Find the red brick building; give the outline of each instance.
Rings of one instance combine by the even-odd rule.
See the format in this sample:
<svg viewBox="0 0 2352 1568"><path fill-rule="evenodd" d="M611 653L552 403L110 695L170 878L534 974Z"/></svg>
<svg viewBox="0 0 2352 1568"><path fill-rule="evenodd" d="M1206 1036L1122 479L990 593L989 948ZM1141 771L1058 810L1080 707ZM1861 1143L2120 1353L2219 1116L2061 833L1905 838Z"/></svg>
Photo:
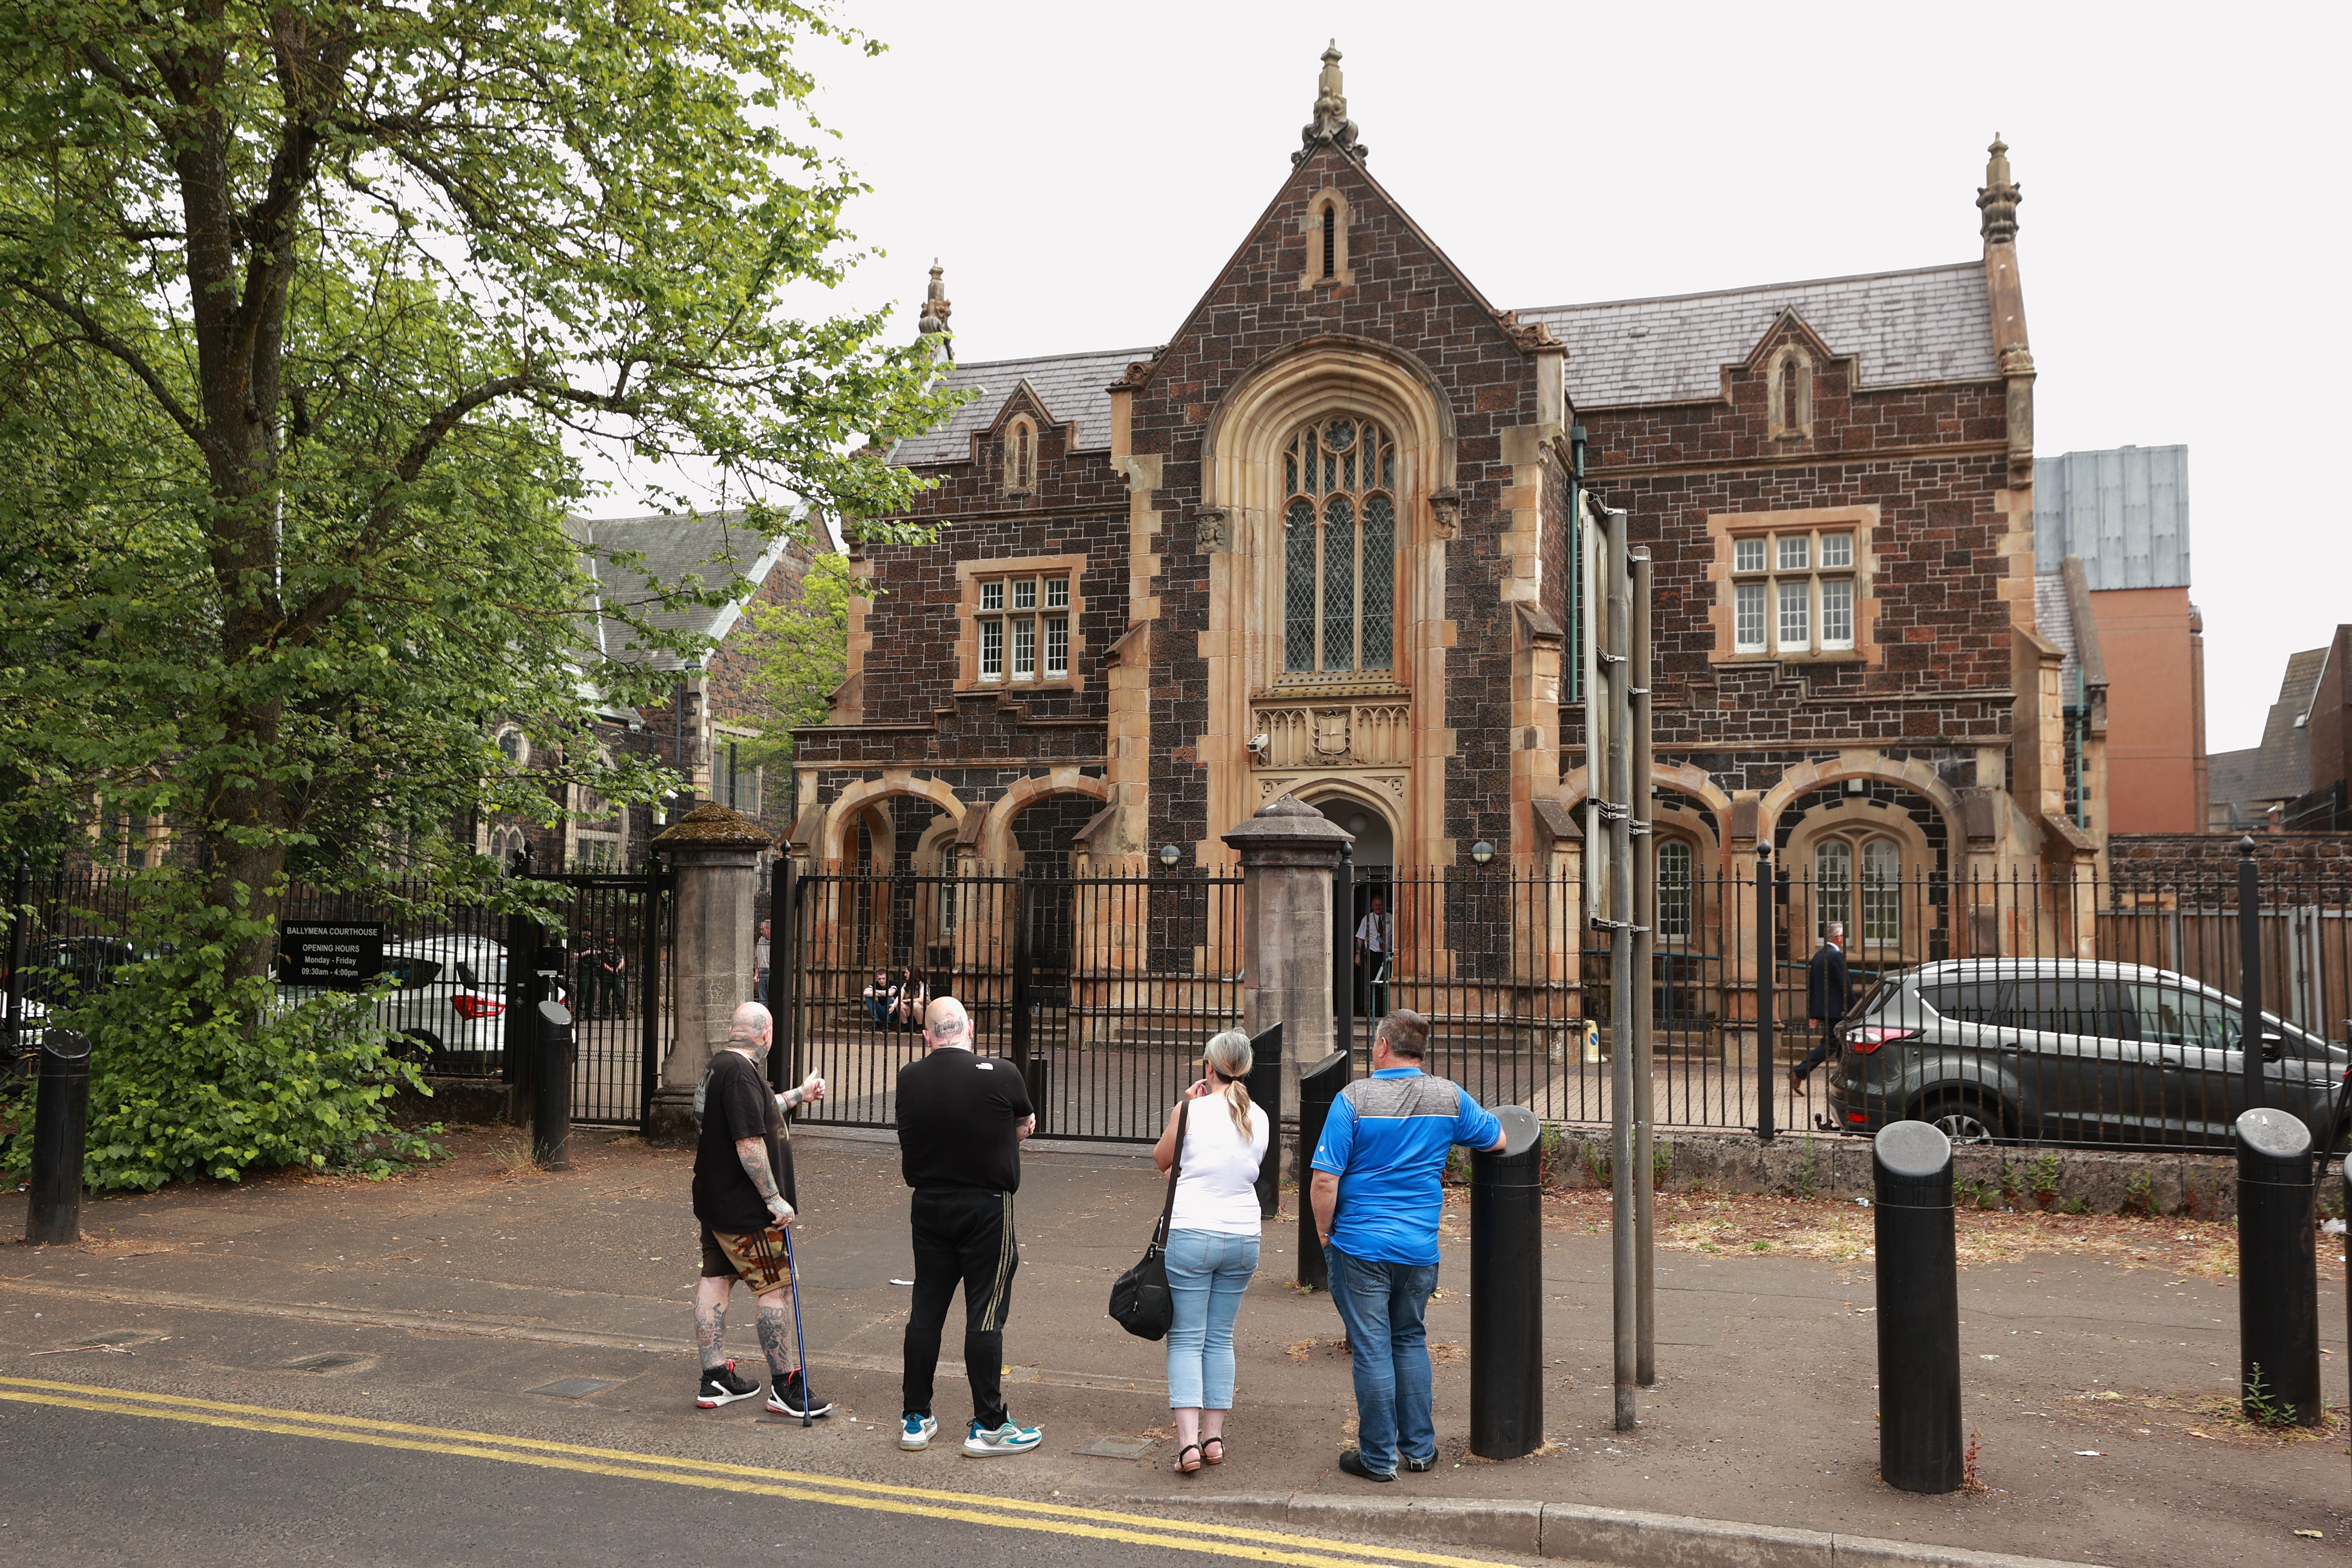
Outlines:
<svg viewBox="0 0 2352 1568"><path fill-rule="evenodd" d="M2014 243L2017 190L1997 142L1979 200L1982 256L1909 271L1591 305L1499 310L1369 174L1331 52L1294 166L1231 258L1160 347L952 367L977 399L888 457L937 480L914 514L945 525L934 544L867 548L845 682L829 724L798 734L799 848L814 862L949 868L1085 854L1098 867L1176 849L1183 865L1225 865L1221 835L1273 796L1295 793L1358 832L1357 859L1416 870L1456 864L1483 838L1528 870L1572 854L1586 784L1576 668L1577 447L1591 502L1625 510L1656 559L1660 834L1668 875L1704 877L1770 838L1787 863L1847 877L2087 870L2095 847L2064 812L2059 649L2034 630L2031 362ZM949 311L937 268L924 328L944 337Z"/></svg>

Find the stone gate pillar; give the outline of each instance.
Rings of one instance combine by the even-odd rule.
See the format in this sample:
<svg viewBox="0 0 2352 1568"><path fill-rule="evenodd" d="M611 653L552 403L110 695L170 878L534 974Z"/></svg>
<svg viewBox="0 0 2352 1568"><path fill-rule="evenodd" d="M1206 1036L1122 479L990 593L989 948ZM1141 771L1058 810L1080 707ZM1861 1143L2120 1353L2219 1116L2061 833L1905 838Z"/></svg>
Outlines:
<svg viewBox="0 0 2352 1568"><path fill-rule="evenodd" d="M756 999L754 950L758 913L755 906L760 857L770 837L756 821L729 807L711 801L696 806L650 842L675 868L675 938L669 994L674 1010L675 1032L653 1096L648 1132L654 1142L690 1142L698 1135L692 1113L693 1091L714 1053L724 1047L732 1013L741 1003Z"/></svg>
<svg viewBox="0 0 2352 1568"><path fill-rule="evenodd" d="M1352 843L1352 836L1305 803L1285 796L1270 803L1222 838L1238 853L1243 875L1244 1028L1253 1036L1276 1020L1284 1023L1284 1105L1295 1108L1299 1067L1318 1061L1337 1047L1332 1003L1332 879L1342 847Z"/></svg>

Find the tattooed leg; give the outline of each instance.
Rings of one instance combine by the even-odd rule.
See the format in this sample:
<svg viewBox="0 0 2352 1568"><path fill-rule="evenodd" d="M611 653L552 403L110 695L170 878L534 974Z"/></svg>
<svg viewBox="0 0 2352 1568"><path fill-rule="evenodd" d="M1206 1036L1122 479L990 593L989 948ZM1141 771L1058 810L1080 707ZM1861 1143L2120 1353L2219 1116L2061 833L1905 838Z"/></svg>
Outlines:
<svg viewBox="0 0 2352 1568"><path fill-rule="evenodd" d="M758 1333L771 1369L777 1380L784 1379L797 1369L793 1354L787 1290L776 1290L758 1298Z"/></svg>
<svg viewBox="0 0 2352 1568"><path fill-rule="evenodd" d="M715 1370L726 1363L728 1358L724 1348L727 1306L732 1280L725 1278L705 1278L699 1281L695 1300L696 1342L701 1366L706 1371Z"/></svg>

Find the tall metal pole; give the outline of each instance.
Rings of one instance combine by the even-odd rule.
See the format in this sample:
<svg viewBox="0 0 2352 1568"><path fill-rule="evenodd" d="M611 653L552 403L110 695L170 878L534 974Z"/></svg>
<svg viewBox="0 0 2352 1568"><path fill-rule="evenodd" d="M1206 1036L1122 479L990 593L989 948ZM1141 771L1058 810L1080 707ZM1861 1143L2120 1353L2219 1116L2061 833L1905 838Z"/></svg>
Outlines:
<svg viewBox="0 0 2352 1568"><path fill-rule="evenodd" d="M1636 1332L1636 1382L1644 1388L1655 1384L1655 1335L1654 1114L1654 1007L1653 994L1655 911L1655 841L1653 834L1652 625L1653 560L1648 550L1631 551L1632 585L1630 831L1633 848L1633 966L1637 992L1633 1018L1633 1131Z"/></svg>
<svg viewBox="0 0 2352 1568"><path fill-rule="evenodd" d="M1774 1071L1775 993L1777 975L1775 887L1769 839L1760 837L1756 849L1755 895L1757 905L1756 926L1757 998L1756 1043L1759 1135L1768 1142L1775 1137Z"/></svg>
<svg viewBox="0 0 2352 1568"><path fill-rule="evenodd" d="M1609 713L1603 814L1608 823L1611 851L1608 921L1611 936L1612 1035L1612 1312L1614 1349L1614 1425L1618 1431L1633 1431L1638 1425L1635 1399L1638 1254L1635 1225L1634 1061L1633 884L1631 836L1630 587L1625 544L1625 513L1610 513L1607 543L1607 670Z"/></svg>
<svg viewBox="0 0 2352 1568"><path fill-rule="evenodd" d="M2262 1108L2267 1103L2264 1090L2262 1000L2261 890L2255 840L2249 834L2239 840L2238 882L2239 930L2241 951L2242 1057L2246 1110Z"/></svg>
<svg viewBox="0 0 2352 1568"><path fill-rule="evenodd" d="M779 857L773 875L771 923L772 939L771 1011L781 1021L785 1051L774 1053L780 1058L788 1055L789 1087L805 1081L804 1044L799 1026L797 914L798 890L797 870L790 853Z"/></svg>

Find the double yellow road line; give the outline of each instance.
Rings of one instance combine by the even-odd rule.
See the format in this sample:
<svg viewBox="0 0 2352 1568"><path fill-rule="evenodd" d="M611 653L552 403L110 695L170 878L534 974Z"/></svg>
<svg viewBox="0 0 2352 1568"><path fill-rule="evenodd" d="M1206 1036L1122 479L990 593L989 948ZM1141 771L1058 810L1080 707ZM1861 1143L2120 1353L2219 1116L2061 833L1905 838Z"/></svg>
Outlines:
<svg viewBox="0 0 2352 1568"><path fill-rule="evenodd" d="M1372 1563L1424 1565L1428 1568L1494 1568L1493 1560L1357 1543L1244 1526L1183 1521L1023 1500L864 1481L803 1472L362 1418L42 1380L0 1377L0 1401L150 1418L704 1489L737 1496L761 1496L871 1511L1312 1568L1366 1568Z"/></svg>

